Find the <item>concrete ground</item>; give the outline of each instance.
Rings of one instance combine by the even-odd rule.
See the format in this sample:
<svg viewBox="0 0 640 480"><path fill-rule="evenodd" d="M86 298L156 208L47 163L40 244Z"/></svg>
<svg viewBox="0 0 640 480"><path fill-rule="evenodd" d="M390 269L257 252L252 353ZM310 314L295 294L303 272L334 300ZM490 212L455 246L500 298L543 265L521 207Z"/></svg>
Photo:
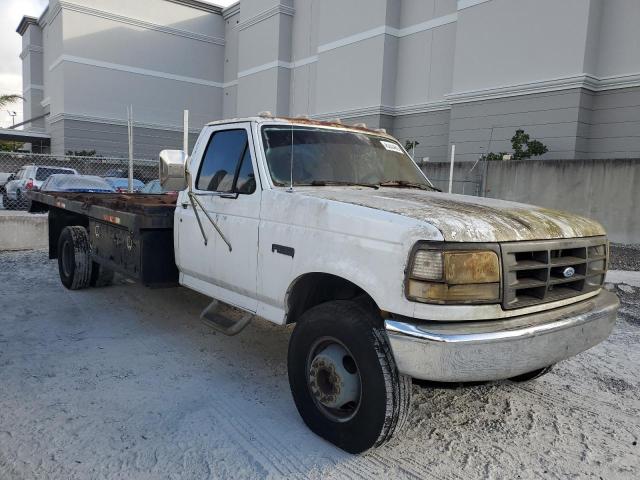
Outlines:
<svg viewBox="0 0 640 480"><path fill-rule="evenodd" d="M208 299L181 288L150 290L122 281L112 287L69 292L59 284L56 263L48 260L45 251L0 253L0 479L63 478L173 479L182 478L443 478L640 478L640 378L637 371L640 364L640 289L629 285L609 286L620 294L623 304L614 332L606 342L559 365L549 375L527 384L504 382L460 388L415 386L408 431L388 445L359 457L346 454L312 434L301 421L292 402L286 375L286 348L291 330L256 321L235 338L216 334L199 322L198 315Z"/></svg>

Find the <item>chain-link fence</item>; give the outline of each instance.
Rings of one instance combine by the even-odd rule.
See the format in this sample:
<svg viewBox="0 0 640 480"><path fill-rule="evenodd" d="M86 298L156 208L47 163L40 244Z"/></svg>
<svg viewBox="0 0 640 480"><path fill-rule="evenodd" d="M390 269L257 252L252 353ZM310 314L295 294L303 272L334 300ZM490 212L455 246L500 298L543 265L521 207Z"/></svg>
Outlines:
<svg viewBox="0 0 640 480"><path fill-rule="evenodd" d="M1 202L0 209L15 210L27 210L29 206L28 191L115 193L116 192L129 192L129 159L91 156L64 156L0 152L0 194ZM133 163L133 175L132 190L137 193L162 193L159 181L159 160L135 159Z"/></svg>

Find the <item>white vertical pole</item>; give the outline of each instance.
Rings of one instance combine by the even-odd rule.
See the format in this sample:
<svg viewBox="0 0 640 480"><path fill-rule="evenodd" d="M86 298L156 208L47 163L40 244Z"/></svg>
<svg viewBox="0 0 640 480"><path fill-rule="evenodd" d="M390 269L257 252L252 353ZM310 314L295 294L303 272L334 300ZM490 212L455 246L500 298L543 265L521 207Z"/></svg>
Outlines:
<svg viewBox="0 0 640 480"><path fill-rule="evenodd" d="M454 143L451 147L451 152L450 169L450 173L448 189L448 193L452 193L453 178L454 168L455 148L455 144Z"/></svg>
<svg viewBox="0 0 640 480"><path fill-rule="evenodd" d="M129 146L129 157L128 180L128 189L129 193L133 193L133 107L134 106L130 105L127 110L128 110Z"/></svg>
<svg viewBox="0 0 640 480"><path fill-rule="evenodd" d="M188 156L189 152L188 145L189 137L188 139L189 129L189 110L184 110L184 124L183 145L183 149L185 156Z"/></svg>

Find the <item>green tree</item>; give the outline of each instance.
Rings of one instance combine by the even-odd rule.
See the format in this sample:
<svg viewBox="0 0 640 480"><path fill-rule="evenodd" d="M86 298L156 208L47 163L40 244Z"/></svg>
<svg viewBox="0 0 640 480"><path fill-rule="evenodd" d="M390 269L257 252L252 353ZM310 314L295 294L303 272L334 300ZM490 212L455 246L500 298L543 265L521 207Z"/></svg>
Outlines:
<svg viewBox="0 0 640 480"><path fill-rule="evenodd" d="M0 141L0 152L13 152L19 150L23 147L23 143L10 142L6 141Z"/></svg>
<svg viewBox="0 0 640 480"><path fill-rule="evenodd" d="M71 150L67 150L65 154L67 155L65 156L77 156L88 157L92 157L96 156L96 150L77 150L75 151Z"/></svg>
<svg viewBox="0 0 640 480"><path fill-rule="evenodd" d="M511 143L513 150L512 158L517 160L529 158L542 155L548 152L548 147L538 140L530 140L530 136L525 133L523 129L517 129L514 135L511 139ZM505 152L501 152L497 153L491 152L482 157L482 159L491 160L501 160L509 153Z"/></svg>

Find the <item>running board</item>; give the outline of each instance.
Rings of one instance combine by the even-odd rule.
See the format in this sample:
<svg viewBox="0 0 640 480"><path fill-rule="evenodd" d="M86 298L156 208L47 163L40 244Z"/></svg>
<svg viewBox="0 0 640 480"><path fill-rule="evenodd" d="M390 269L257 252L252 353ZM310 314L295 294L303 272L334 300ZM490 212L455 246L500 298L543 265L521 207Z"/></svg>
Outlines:
<svg viewBox="0 0 640 480"><path fill-rule="evenodd" d="M221 302L214 300L200 314L201 319L204 324L226 335L231 336L238 334L249 324L254 317L254 314L246 312L237 308Z"/></svg>

